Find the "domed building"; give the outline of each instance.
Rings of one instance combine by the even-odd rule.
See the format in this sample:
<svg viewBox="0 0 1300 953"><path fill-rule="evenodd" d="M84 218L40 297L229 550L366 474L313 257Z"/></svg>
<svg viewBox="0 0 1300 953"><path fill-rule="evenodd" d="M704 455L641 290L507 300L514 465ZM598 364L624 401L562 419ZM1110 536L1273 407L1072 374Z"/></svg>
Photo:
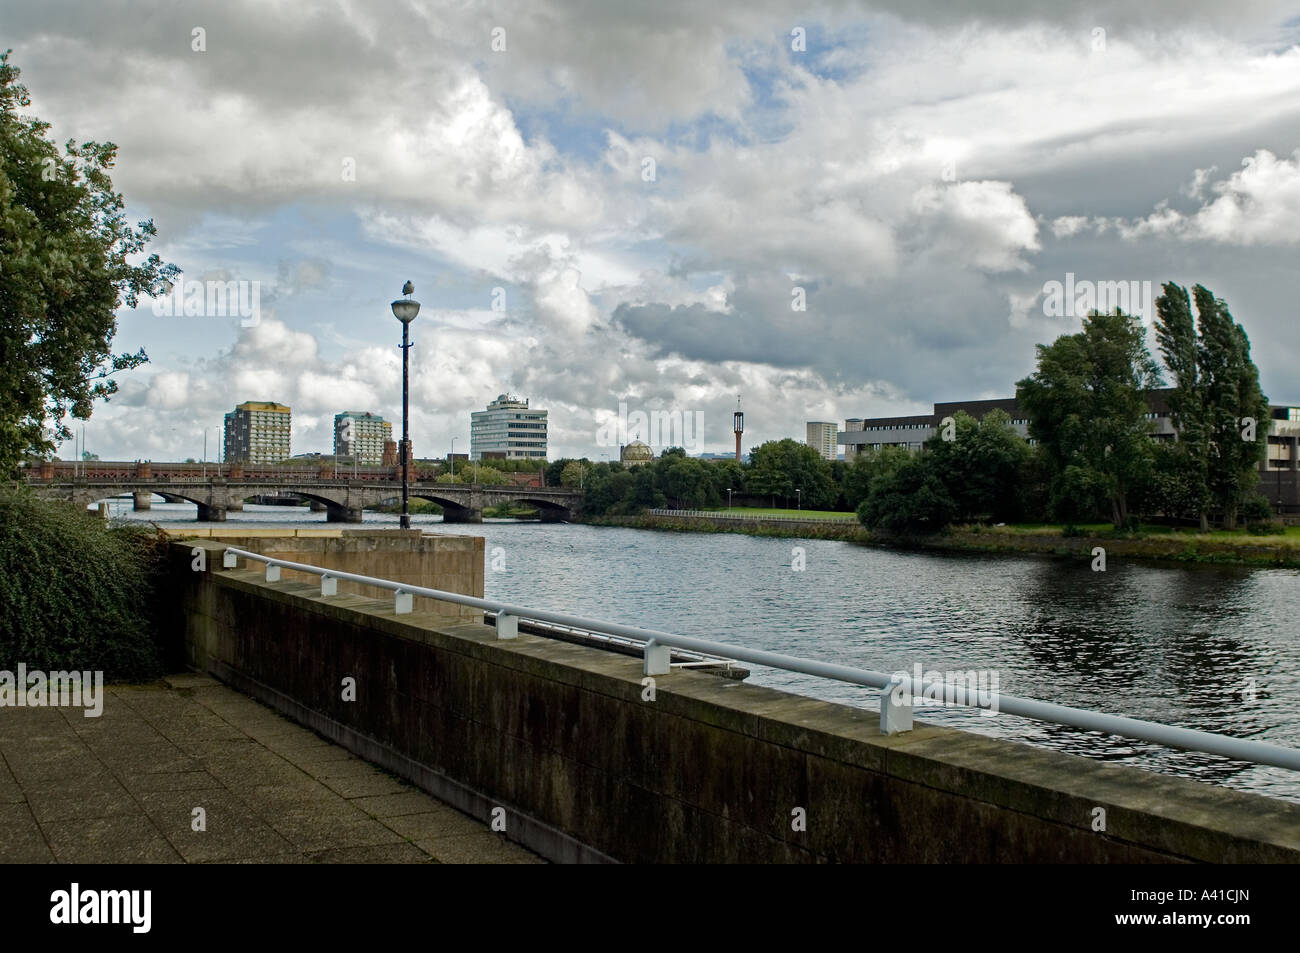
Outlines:
<svg viewBox="0 0 1300 953"><path fill-rule="evenodd" d="M653 461L655 457L653 450L646 444L638 440L634 440L622 448L620 452L620 461L626 467L639 466Z"/></svg>

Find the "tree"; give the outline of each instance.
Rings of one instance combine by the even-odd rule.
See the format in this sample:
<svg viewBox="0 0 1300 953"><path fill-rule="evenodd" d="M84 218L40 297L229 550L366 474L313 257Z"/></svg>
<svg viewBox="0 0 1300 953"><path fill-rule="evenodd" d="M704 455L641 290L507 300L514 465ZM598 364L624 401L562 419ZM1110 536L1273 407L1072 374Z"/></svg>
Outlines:
<svg viewBox="0 0 1300 953"><path fill-rule="evenodd" d="M1257 369L1250 357L1249 342L1243 328L1234 322L1226 303L1198 284L1194 290L1199 328L1198 356L1204 405L1207 486L1210 496L1222 511L1224 528L1235 529L1238 509L1244 497L1257 483L1258 463L1265 452L1269 417L1268 403L1260 388Z"/></svg>
<svg viewBox="0 0 1300 953"><path fill-rule="evenodd" d="M7 51L0 55L0 456L0 472L8 472L24 454L44 455L72 435L63 418L89 419L95 400L107 399L118 390L112 375L146 363L146 352L111 354L118 307L135 307L140 297L158 295L180 270L152 255L139 264L132 264L157 232L150 220L132 228L125 222L123 197L114 191L108 171L115 164L115 144L67 141L64 157L46 135L49 124L21 113L31 102Z"/></svg>
<svg viewBox="0 0 1300 953"><path fill-rule="evenodd" d="M1022 474L1030 455L1030 445L1012 428L1010 415L996 408L978 421L961 410L954 416L953 440L945 440L941 435L927 442L925 453L932 458L931 465L955 504L958 519L974 519L987 516L997 520L1013 520L1020 512Z"/></svg>
<svg viewBox="0 0 1300 953"><path fill-rule="evenodd" d="M1225 528L1234 528L1239 507L1257 482L1258 465L1267 449L1268 403L1260 388L1258 370L1251 359L1249 341L1243 327L1235 323L1225 302L1201 285L1194 286L1195 320L1186 288L1167 282L1157 303L1157 339L1166 368L1170 371L1174 386L1169 396L1172 421L1178 432L1178 442L1166 478L1183 505L1189 499L1203 529L1208 529L1208 509L1213 505L1221 509Z"/></svg>
<svg viewBox="0 0 1300 953"><path fill-rule="evenodd" d="M932 534L941 530L957 516L958 508L935 469L933 457L924 453L915 455L890 472L881 475L873 481L867 498L857 509L858 519L867 527L899 534L916 535Z"/></svg>
<svg viewBox="0 0 1300 953"><path fill-rule="evenodd" d="M1141 321L1116 309L1113 314L1089 313L1080 332L1059 337L1052 345L1039 345L1037 371L1017 384L1017 398L1028 413L1030 435L1042 444L1052 472L1052 498L1059 503L1067 501L1067 494L1080 489L1098 490L1109 505L1111 518L1117 528L1131 526L1129 494L1149 477L1152 461L1146 392L1160 384L1159 370L1146 347Z"/></svg>
<svg viewBox="0 0 1300 953"><path fill-rule="evenodd" d="M747 487L750 493L776 496L788 503L798 498L811 509L822 509L833 505L839 493L838 488L831 479L829 463L811 447L789 438L776 441L769 441L751 451Z"/></svg>
<svg viewBox="0 0 1300 953"><path fill-rule="evenodd" d="M590 468L588 464L584 461L573 460L568 462L561 472L560 485L566 487L582 487Z"/></svg>
<svg viewBox="0 0 1300 953"><path fill-rule="evenodd" d="M849 507L855 510L868 495L872 481L877 477L892 472L912 458L913 453L905 447L887 445L878 450L872 448L861 450L856 454L851 464L845 468L843 483L843 493Z"/></svg>
<svg viewBox="0 0 1300 953"><path fill-rule="evenodd" d="M1210 500L1208 477L1207 418L1204 389L1200 375L1201 364L1195 325L1187 290L1172 283L1162 285L1164 293L1156 300L1156 339L1166 368L1172 379L1173 388L1168 397L1171 421L1177 433L1176 448L1158 454L1157 469L1160 491L1172 494L1166 509L1172 516L1175 509L1187 508L1200 518L1202 531L1208 530L1208 511Z"/></svg>

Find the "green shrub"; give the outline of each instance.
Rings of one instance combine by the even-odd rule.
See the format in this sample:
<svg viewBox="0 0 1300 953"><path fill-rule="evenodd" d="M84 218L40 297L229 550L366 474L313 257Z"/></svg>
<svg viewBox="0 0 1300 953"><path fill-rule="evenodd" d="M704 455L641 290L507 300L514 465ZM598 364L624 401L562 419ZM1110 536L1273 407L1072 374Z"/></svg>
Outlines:
<svg viewBox="0 0 1300 953"><path fill-rule="evenodd" d="M1281 535L1285 533L1285 529L1284 525L1280 520L1258 519L1252 519L1247 525L1246 529L1251 534L1260 536L1275 535Z"/></svg>
<svg viewBox="0 0 1300 953"><path fill-rule="evenodd" d="M1258 521L1270 521L1274 514L1273 507L1265 496L1256 492L1247 497L1242 504L1240 514L1245 521L1252 524Z"/></svg>
<svg viewBox="0 0 1300 953"><path fill-rule="evenodd" d="M102 519L70 504L43 500L21 490L0 490L0 670L14 671L19 662L40 670L102 670L109 680L147 679L160 674L162 666L155 586L161 576L166 540L156 528L139 524L108 526Z"/></svg>

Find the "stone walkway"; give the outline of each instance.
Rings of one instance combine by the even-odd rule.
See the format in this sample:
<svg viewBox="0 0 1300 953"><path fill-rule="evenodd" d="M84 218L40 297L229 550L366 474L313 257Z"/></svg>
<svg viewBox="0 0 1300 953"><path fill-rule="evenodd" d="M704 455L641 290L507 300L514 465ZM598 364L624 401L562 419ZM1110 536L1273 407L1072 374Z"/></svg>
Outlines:
<svg viewBox="0 0 1300 953"><path fill-rule="evenodd" d="M270 709L206 677L183 674L149 686L107 686L103 716L86 719L81 708L0 708L0 863L150 863L330 863L541 863L541 859L475 820L278 715ZM207 830L193 831L196 807L204 810Z"/></svg>

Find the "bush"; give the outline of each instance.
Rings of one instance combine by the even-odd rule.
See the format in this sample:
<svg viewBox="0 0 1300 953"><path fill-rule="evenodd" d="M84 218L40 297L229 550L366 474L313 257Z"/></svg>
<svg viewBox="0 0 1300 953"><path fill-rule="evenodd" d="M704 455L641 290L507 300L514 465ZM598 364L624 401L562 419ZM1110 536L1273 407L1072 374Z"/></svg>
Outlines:
<svg viewBox="0 0 1300 953"><path fill-rule="evenodd" d="M858 520L870 529L882 529L899 535L926 535L939 532L957 516L957 507L925 455L919 455L904 463L896 471L873 479L867 498L857 507Z"/></svg>
<svg viewBox="0 0 1300 953"><path fill-rule="evenodd" d="M1274 514L1272 506L1266 497L1258 493L1254 493L1246 498L1242 504L1240 514L1243 519L1252 524L1258 521L1270 521Z"/></svg>
<svg viewBox="0 0 1300 953"><path fill-rule="evenodd" d="M1275 535L1283 535L1285 532L1285 525L1279 520L1258 520L1252 519L1247 525L1247 531L1251 534L1260 536Z"/></svg>
<svg viewBox="0 0 1300 953"><path fill-rule="evenodd" d="M156 528L134 524L108 526L103 520L66 503L41 500L24 491L0 490L0 670L14 671L19 661L36 670L102 670L109 680L140 680L157 676L162 668L155 585L162 572L166 540Z"/></svg>

